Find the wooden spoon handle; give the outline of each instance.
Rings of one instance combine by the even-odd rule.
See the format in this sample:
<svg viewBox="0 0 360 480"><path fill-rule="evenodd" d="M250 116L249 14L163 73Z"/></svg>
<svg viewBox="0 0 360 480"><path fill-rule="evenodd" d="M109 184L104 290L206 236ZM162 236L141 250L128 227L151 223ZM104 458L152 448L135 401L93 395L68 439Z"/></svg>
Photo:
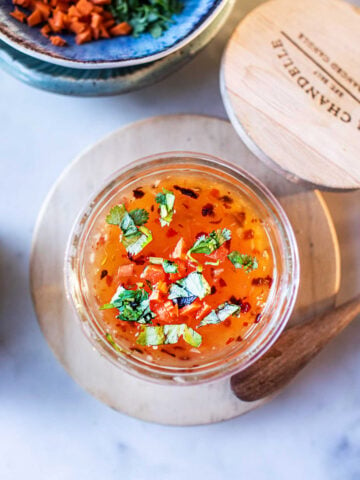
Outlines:
<svg viewBox="0 0 360 480"><path fill-rule="evenodd" d="M304 324L290 328L281 334L279 339L267 353L247 369L231 377L231 386L236 396L243 401L255 401L270 395L290 382L299 371L314 357L320 352L325 345L342 331L360 312L360 295L352 300L333 310Z"/></svg>

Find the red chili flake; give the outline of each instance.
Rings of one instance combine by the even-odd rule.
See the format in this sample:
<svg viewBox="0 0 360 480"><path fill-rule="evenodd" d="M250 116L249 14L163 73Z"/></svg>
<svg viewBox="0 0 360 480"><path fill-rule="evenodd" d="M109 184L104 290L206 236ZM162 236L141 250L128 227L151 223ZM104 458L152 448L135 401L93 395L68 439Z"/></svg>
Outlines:
<svg viewBox="0 0 360 480"><path fill-rule="evenodd" d="M244 327L248 326L248 322L243 322L243 326L246 326Z"/></svg>
<svg viewBox="0 0 360 480"><path fill-rule="evenodd" d="M129 259L137 265L144 265L148 259L146 256L142 255L136 258L129 256Z"/></svg>
<svg viewBox="0 0 360 480"><path fill-rule="evenodd" d="M211 221L208 223L213 224L215 224L213 225L221 223L222 219L217 220L219 221Z"/></svg>
<svg viewBox="0 0 360 480"><path fill-rule="evenodd" d="M187 209L191 208L188 206L190 205L188 205L184 203L181 204Z"/></svg>
<svg viewBox="0 0 360 480"><path fill-rule="evenodd" d="M178 223L180 224L177 225L181 228L184 228L183 224Z"/></svg>
<svg viewBox="0 0 360 480"><path fill-rule="evenodd" d="M134 190L133 189L133 194L136 199L138 199L142 198L145 194L142 190L142 187L139 187Z"/></svg>
<svg viewBox="0 0 360 480"><path fill-rule="evenodd" d="M170 227L167 232L166 235L166 236L170 238L175 236L179 233L171 227Z"/></svg>
<svg viewBox="0 0 360 480"><path fill-rule="evenodd" d="M216 292L216 287L213 285L211 288L211 295L215 294Z"/></svg>
<svg viewBox="0 0 360 480"><path fill-rule="evenodd" d="M153 204L151 207L151 212L154 212L154 208L155 208Z"/></svg>
<svg viewBox="0 0 360 480"><path fill-rule="evenodd" d="M239 306L241 310L242 313L246 313L250 311L251 307L250 303L248 302L244 302L241 298L237 299L233 294L229 299L231 303Z"/></svg>
<svg viewBox="0 0 360 480"><path fill-rule="evenodd" d="M113 277L108 275L106 277L106 282L108 286L112 286L111 285L113 281Z"/></svg>
<svg viewBox="0 0 360 480"><path fill-rule="evenodd" d="M100 279L102 279L108 275L108 271L106 270L102 270L101 272Z"/></svg>
<svg viewBox="0 0 360 480"><path fill-rule="evenodd" d="M185 350L184 347L176 345L173 347L175 350Z"/></svg>
<svg viewBox="0 0 360 480"><path fill-rule="evenodd" d="M227 318L223 323L224 326L229 327L231 326L231 319L229 318Z"/></svg>
<svg viewBox="0 0 360 480"><path fill-rule="evenodd" d="M243 237L246 240L253 239L254 237L254 230L250 229L245 231L244 230Z"/></svg>
<svg viewBox="0 0 360 480"><path fill-rule="evenodd" d="M227 340L226 345L227 345L231 343L235 340L233 337L231 337Z"/></svg>
<svg viewBox="0 0 360 480"><path fill-rule="evenodd" d="M240 336L239 335L236 339L237 343L238 342L242 341L242 337Z"/></svg>
<svg viewBox="0 0 360 480"><path fill-rule="evenodd" d="M252 218L251 221L251 223L257 223L258 221L258 219L256 218Z"/></svg>
<svg viewBox="0 0 360 480"><path fill-rule="evenodd" d="M247 302L243 302L242 304L241 302L241 312L244 313L248 313L251 309L251 305Z"/></svg>
<svg viewBox="0 0 360 480"><path fill-rule="evenodd" d="M178 186L179 185L174 185L173 187L174 189L179 191L184 195L188 196L192 198L197 199L199 195L191 189Z"/></svg>
<svg viewBox="0 0 360 480"><path fill-rule="evenodd" d="M198 239L203 236L206 236L207 234L208 233L202 231L197 233L195 238Z"/></svg>
<svg viewBox="0 0 360 480"><path fill-rule="evenodd" d="M225 196L220 197L220 199L223 203L228 204L232 204L234 200L229 196L227 195L223 195Z"/></svg>
<svg viewBox="0 0 360 480"><path fill-rule="evenodd" d="M227 284L223 278L220 278L219 281L219 285L222 287L226 287L227 285Z"/></svg>
<svg viewBox="0 0 360 480"><path fill-rule="evenodd" d="M259 313L258 313L255 318L254 322L257 323L259 323L260 319L261 321L261 316L263 316Z"/></svg>
<svg viewBox="0 0 360 480"><path fill-rule="evenodd" d="M238 212L234 214L234 216L236 220L240 227L243 227L246 219L246 213L244 212Z"/></svg>
<svg viewBox="0 0 360 480"><path fill-rule="evenodd" d="M213 189L210 191L210 195L211 195L216 198L218 199L220 194L220 191L217 189Z"/></svg>
<svg viewBox="0 0 360 480"><path fill-rule="evenodd" d="M270 277L269 275L265 277L261 277L252 279L252 285L257 286L266 286L271 287L273 281L272 277Z"/></svg>
<svg viewBox="0 0 360 480"><path fill-rule="evenodd" d="M215 215L214 210L214 205L210 203L208 203L202 207L202 216L209 216L213 217Z"/></svg>

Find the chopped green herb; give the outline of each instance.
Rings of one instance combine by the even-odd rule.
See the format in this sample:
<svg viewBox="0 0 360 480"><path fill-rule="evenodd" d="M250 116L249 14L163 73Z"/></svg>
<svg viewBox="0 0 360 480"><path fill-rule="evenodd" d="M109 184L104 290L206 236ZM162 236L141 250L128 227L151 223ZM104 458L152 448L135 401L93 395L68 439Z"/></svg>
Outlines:
<svg viewBox="0 0 360 480"><path fill-rule="evenodd" d="M220 260L218 258L218 260L214 262L211 262L207 261L203 263L206 265L218 266L220 264Z"/></svg>
<svg viewBox="0 0 360 480"><path fill-rule="evenodd" d="M206 295L210 294L211 290L210 286L206 280L200 272L192 272L186 277L181 279L174 283L170 287L170 293L168 298L174 302L178 304L179 308L191 304L198 297L201 301Z"/></svg>
<svg viewBox="0 0 360 480"><path fill-rule="evenodd" d="M136 255L147 245L152 241L152 234L150 230L143 226L138 228L138 234L130 237L123 237L122 241L128 253L132 256Z"/></svg>
<svg viewBox="0 0 360 480"><path fill-rule="evenodd" d="M134 209L130 211L129 214L133 220L136 226L140 226L146 224L149 218L149 213L144 209Z"/></svg>
<svg viewBox="0 0 360 480"><path fill-rule="evenodd" d="M170 225L174 212L175 194L169 190L163 189L163 192L156 195L156 201L160 206L160 223L162 227Z"/></svg>
<svg viewBox="0 0 360 480"><path fill-rule="evenodd" d="M186 342L195 347L199 347L201 343L202 339L201 335L185 324L171 324L173 325L153 326L144 326L137 340L138 345L152 346L168 344L174 344L178 342L181 336L183 337Z"/></svg>
<svg viewBox="0 0 360 480"><path fill-rule="evenodd" d="M151 321L156 315L150 310L149 297L148 293L144 289L128 290L121 286L119 286L110 303L101 307L102 310L110 308L117 308L119 311L117 318L126 321L142 323L151 323Z"/></svg>
<svg viewBox="0 0 360 480"><path fill-rule="evenodd" d="M191 248L187 253L187 256L192 259L191 254L198 253L211 254L227 241L231 239L231 231L225 228L212 231L209 235L203 235L199 237Z"/></svg>
<svg viewBox="0 0 360 480"><path fill-rule="evenodd" d="M166 273L177 273L178 271L178 267L176 263L172 261L168 260L164 260L162 265L165 272Z"/></svg>
<svg viewBox="0 0 360 480"><path fill-rule="evenodd" d="M183 9L183 3L178 0L112 0L109 10L118 22L127 22L133 27L133 36L138 37L141 33L148 32L155 38L160 37L164 31L168 29L169 24L174 22L173 15L180 13Z"/></svg>
<svg viewBox="0 0 360 480"><path fill-rule="evenodd" d="M246 254L241 254L237 251L232 251L228 256L229 259L237 269L241 268L245 268L244 269L247 273L254 270L258 268L258 263L256 258Z"/></svg>
<svg viewBox="0 0 360 480"><path fill-rule="evenodd" d="M111 334L107 333L105 336L107 340L113 347L113 348L119 352L123 352L123 349L119 347L113 338Z"/></svg>
<svg viewBox="0 0 360 480"><path fill-rule="evenodd" d="M119 226L122 232L121 240L127 251L131 255L137 255L152 239L152 235L149 229L143 226L136 226L141 225L147 221L146 216L148 219L148 213L143 209L136 209L131 211L132 215L128 213L124 204L120 204L113 207L106 218L106 223Z"/></svg>
<svg viewBox="0 0 360 480"><path fill-rule="evenodd" d="M240 306L232 304L226 302L210 312L204 319L200 322L199 327L210 324L216 324L220 323L225 320L230 316L236 314L240 312Z"/></svg>
<svg viewBox="0 0 360 480"><path fill-rule="evenodd" d="M152 264L158 265L162 265L163 269L164 269L165 273L176 273L178 272L178 268L177 264L173 261L167 260L160 257L149 257L149 262Z"/></svg>

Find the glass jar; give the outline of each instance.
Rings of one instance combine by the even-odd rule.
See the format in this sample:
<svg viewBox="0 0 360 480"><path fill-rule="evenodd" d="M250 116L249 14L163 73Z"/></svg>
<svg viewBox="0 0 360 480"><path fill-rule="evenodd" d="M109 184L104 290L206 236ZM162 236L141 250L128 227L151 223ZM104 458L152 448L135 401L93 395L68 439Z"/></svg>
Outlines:
<svg viewBox="0 0 360 480"><path fill-rule="evenodd" d="M103 355L118 367L142 378L168 384L195 384L229 376L246 368L258 359L272 346L283 330L292 312L297 296L299 281L299 261L296 240L290 223L280 204L264 185L247 172L235 165L209 155L191 152L168 152L139 160L115 173L89 202L77 218L68 242L65 261L65 285L68 298L75 308L77 316L81 323L84 333L99 353ZM116 344L110 342L101 320L101 314L95 299L90 294L84 267L86 260L86 246L95 224L109 210L109 206L114 199L130 187L155 176L179 171L199 174L225 182L230 182L252 205L256 209L268 236L274 262L273 281L260 323L254 324L244 339L238 344L236 349L226 353L215 360L203 363L191 368L156 364L145 358L139 358L132 351L118 348Z"/></svg>

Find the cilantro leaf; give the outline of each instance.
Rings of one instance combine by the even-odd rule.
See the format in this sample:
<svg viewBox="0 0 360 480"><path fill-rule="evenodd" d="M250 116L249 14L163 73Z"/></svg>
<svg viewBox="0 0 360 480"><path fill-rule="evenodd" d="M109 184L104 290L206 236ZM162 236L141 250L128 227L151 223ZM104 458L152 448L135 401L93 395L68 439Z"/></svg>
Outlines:
<svg viewBox="0 0 360 480"><path fill-rule="evenodd" d="M178 0L112 0L109 9L113 16L119 23L126 22L130 24L133 30L132 35L136 37L145 32L149 32L154 38L158 38L168 27L169 23L173 22L172 17L182 11L183 7L183 3Z"/></svg>
<svg viewBox="0 0 360 480"><path fill-rule="evenodd" d="M198 253L211 254L227 241L231 239L231 231L225 228L212 231L209 235L203 235L199 237L191 248L187 253L187 256L191 258L191 253Z"/></svg>
<svg viewBox="0 0 360 480"><path fill-rule="evenodd" d="M143 326L142 330L137 340L138 344L146 346L152 346L170 344L176 344L182 336L186 342L195 347L199 347L201 344L202 338L200 334L185 324L170 324L172 325L154 326Z"/></svg>
<svg viewBox="0 0 360 480"><path fill-rule="evenodd" d="M225 320L230 316L239 313L240 309L238 305L231 304L226 302L210 312L205 318L203 318L199 325L199 327L210 324L216 324L220 323Z"/></svg>
<svg viewBox="0 0 360 480"><path fill-rule="evenodd" d="M119 312L118 318L125 321L144 323L151 323L151 321L156 315L150 310L149 295L144 289L128 290L121 286L119 286L109 304L105 304L101 309L113 308L117 308Z"/></svg>
<svg viewBox="0 0 360 480"><path fill-rule="evenodd" d="M144 209L134 209L129 212L129 213L136 226L140 226L146 224L149 218L149 213Z"/></svg>
<svg viewBox="0 0 360 480"><path fill-rule="evenodd" d="M177 273L178 271L178 265L173 261L167 260L160 257L149 257L149 262L152 264L158 265L162 265L163 269L164 269L165 273Z"/></svg>
<svg viewBox="0 0 360 480"><path fill-rule="evenodd" d="M229 259L237 269L244 268L244 270L248 273L258 268L258 263L256 258L246 254L241 254L237 251L232 251L228 256Z"/></svg>
<svg viewBox="0 0 360 480"><path fill-rule="evenodd" d="M210 286L206 280L200 272L191 272L188 276L181 279L174 283L170 287L170 293L168 298L174 302L172 303L177 303L180 308L190 304L198 297L201 301L206 295L210 294L211 290Z"/></svg>
<svg viewBox="0 0 360 480"><path fill-rule="evenodd" d="M150 230L143 226L136 226L141 225L147 221L148 217L148 212L143 209L135 209L128 213L124 204L120 204L114 206L110 211L106 218L106 223L119 226L122 232L121 241L130 255L137 255L146 245L152 241L152 235Z"/></svg>
<svg viewBox="0 0 360 480"><path fill-rule="evenodd" d="M177 273L178 271L178 267L176 263L172 261L168 260L164 260L162 265L165 272L166 273Z"/></svg>
<svg viewBox="0 0 360 480"><path fill-rule="evenodd" d="M138 254L142 249L152 241L152 234L150 230L143 226L138 228L138 233L129 237L125 237L121 240L130 256L134 256Z"/></svg>
<svg viewBox="0 0 360 480"><path fill-rule="evenodd" d="M158 193L155 198L156 202L160 205L160 223L162 227L170 225L174 212L175 194L169 190L163 189L162 193Z"/></svg>

